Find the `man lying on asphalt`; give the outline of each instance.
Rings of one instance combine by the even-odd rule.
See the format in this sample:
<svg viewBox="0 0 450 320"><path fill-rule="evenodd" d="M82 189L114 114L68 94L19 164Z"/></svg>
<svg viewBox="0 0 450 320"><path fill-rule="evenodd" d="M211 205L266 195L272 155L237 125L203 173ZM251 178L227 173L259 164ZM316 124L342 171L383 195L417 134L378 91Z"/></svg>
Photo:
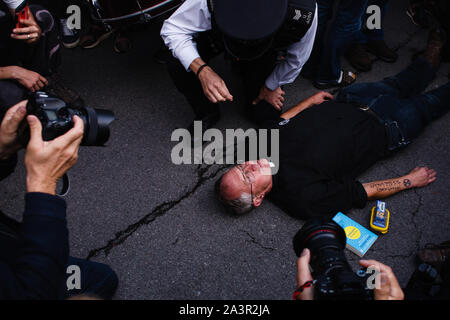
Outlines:
<svg viewBox="0 0 450 320"><path fill-rule="evenodd" d="M280 129L280 149L278 174L271 176L269 162L264 159L245 163L232 168L217 181L216 189L222 202L236 213L244 213L261 204L266 195L276 204L288 213L302 219L313 216L333 214L355 207L363 208L368 200L381 199L407 189L427 186L436 180L436 172L426 167L416 168L404 176L396 178L368 183L362 183L356 180L358 176L379 160L406 146L415 139L427 124L441 116L449 109L450 93L450 82L435 90L421 94L434 77L439 63L440 50L445 42L445 36L438 32L432 32L424 55L413 62L407 69L395 76L387 78L380 82L356 84L341 90L334 101L331 93L319 92L281 115L281 118L274 127Z"/></svg>

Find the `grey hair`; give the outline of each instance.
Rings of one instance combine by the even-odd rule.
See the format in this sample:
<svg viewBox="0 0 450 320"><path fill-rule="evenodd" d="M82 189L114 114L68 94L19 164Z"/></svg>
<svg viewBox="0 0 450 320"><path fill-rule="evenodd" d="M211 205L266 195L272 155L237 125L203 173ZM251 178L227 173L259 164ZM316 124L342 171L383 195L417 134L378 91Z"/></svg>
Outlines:
<svg viewBox="0 0 450 320"><path fill-rule="evenodd" d="M222 200L223 203L235 213L240 215L249 212L253 208L252 203L252 198L250 194L243 192L240 196L239 198L231 200Z"/></svg>
<svg viewBox="0 0 450 320"><path fill-rule="evenodd" d="M215 190L218 197L220 201L227 209L235 214L241 215L250 211L253 209L252 195L244 192L236 199L230 200L223 199L220 188L221 181L223 176L216 181L215 186Z"/></svg>

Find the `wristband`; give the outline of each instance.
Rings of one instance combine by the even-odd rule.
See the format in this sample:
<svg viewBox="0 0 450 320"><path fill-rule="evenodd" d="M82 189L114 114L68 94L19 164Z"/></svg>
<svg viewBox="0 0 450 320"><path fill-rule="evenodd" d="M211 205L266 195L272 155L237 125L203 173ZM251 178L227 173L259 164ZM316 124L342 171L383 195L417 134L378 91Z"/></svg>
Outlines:
<svg viewBox="0 0 450 320"><path fill-rule="evenodd" d="M209 65L206 63L201 66L199 68L196 73L197 78L204 67L205 69L205 67Z"/></svg>
<svg viewBox="0 0 450 320"><path fill-rule="evenodd" d="M304 291L304 289L308 288L313 286L316 282L315 280L311 280L306 282L295 291L292 298L293 300L297 300L298 295Z"/></svg>

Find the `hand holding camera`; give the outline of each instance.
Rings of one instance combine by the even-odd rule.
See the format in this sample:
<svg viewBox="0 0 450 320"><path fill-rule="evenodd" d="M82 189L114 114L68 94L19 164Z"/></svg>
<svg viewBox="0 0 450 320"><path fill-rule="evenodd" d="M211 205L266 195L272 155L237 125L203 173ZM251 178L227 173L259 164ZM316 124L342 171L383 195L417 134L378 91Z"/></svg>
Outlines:
<svg viewBox="0 0 450 320"><path fill-rule="evenodd" d="M9 158L21 148L21 145L18 138L18 129L20 124L23 120L26 114L26 101L23 101L18 104L10 108L6 113L0 126L0 160L5 160Z"/></svg>
<svg viewBox="0 0 450 320"><path fill-rule="evenodd" d="M114 119L114 115L111 111L91 108L73 109L69 107L61 100L55 97L51 97L43 92L38 92L30 96L29 102L23 101L8 110L0 127L0 160L6 160L23 146L27 147L25 162L27 170L27 191L55 194L56 183L77 161L79 145L96 146L101 146L105 144L110 134L109 125Z"/></svg>
<svg viewBox="0 0 450 320"><path fill-rule="evenodd" d="M374 267L378 270L380 270L380 288L374 290L374 300L404 300L404 294L397 279L394 274L391 268L377 261L373 260L360 260L360 265L366 268L370 267Z"/></svg>
<svg viewBox="0 0 450 320"><path fill-rule="evenodd" d="M352 271L344 253L346 242L346 235L344 230L337 224L324 218L317 218L309 221L298 231L293 240L294 250L299 257L297 261L297 290L294 297L299 300L365 300L374 298L376 300L400 300L404 298L403 292L395 276L390 268L374 260L361 260L360 265L364 268L372 267L379 272L379 280L375 279L375 287L373 292L368 286L369 278L365 270L361 269L355 273ZM314 275L310 272L310 264L313 268Z"/></svg>
<svg viewBox="0 0 450 320"><path fill-rule="evenodd" d="M25 164L27 169L27 192L40 192L55 195L57 181L75 164L78 158L78 153L79 147L83 138L84 128L84 124L82 119L74 114L73 118L74 126L65 134L51 141L44 141L42 138L42 127L41 123L35 115L30 115L26 117L30 128L30 140L28 144L25 160Z"/></svg>

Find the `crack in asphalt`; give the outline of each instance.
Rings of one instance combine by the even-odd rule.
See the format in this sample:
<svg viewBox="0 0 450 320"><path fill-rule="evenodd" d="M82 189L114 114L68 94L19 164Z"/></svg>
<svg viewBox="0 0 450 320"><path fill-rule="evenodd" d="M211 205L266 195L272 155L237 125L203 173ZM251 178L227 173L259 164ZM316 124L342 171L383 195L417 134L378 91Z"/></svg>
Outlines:
<svg viewBox="0 0 450 320"><path fill-rule="evenodd" d="M223 170L227 166L222 166L211 174L206 176L205 175L210 167L202 167L202 165L198 165L197 174L198 179L194 187L177 199L175 200L163 202L157 206L149 213L136 222L130 225L126 228L116 233L114 238L108 241L105 246L95 249L90 250L86 259L89 260L103 252L108 255L113 248L123 243L140 228L151 223L161 216L165 214L184 200L188 198L192 195L207 181L217 176L218 173ZM256 238L248 232L244 230L239 230L244 232L251 238L247 241L255 244L266 250L275 251L275 248L265 246L258 242ZM419 28L418 30L409 35L409 37L395 48L392 49L396 52L407 45L421 30ZM419 197L419 205L413 213L413 222L417 230L417 225L414 220L422 205L422 197L416 193ZM422 232L421 231L416 241L416 246L420 245L420 241ZM177 243L179 239L176 239L173 245ZM379 60L377 57L373 61Z"/></svg>
<svg viewBox="0 0 450 320"><path fill-rule="evenodd" d="M417 234L415 242L415 248L407 254L397 254L384 256L384 258L409 258L413 256L418 252L420 248L420 244L422 237L423 232L422 231L418 225L416 219L424 203L423 202L423 198L419 193L418 194L416 189L413 189L414 193L416 194L418 199L418 203L416 207L412 212L411 215L412 215L412 219L411 220L415 230L416 230Z"/></svg>
<svg viewBox="0 0 450 320"><path fill-rule="evenodd" d="M417 195L418 199L418 204L416 208L412 213L412 222L417 232L415 250L416 253L420 248L420 243L422 236L423 232L419 227L417 223L416 219L423 205L423 197L417 191L417 189L413 189L414 193Z"/></svg>
<svg viewBox="0 0 450 320"><path fill-rule="evenodd" d="M158 205L149 213L134 223L122 230L116 233L114 238L108 241L106 245L102 247L90 250L86 259L88 260L99 255L99 254L103 253L107 256L113 248L123 243L140 228L151 223L168 212L184 200L188 198L192 195L206 182L216 177L218 173L222 171L227 166L222 166L210 174L206 175L210 166L204 166L198 165L196 172L197 174L197 182L191 189L179 197L178 199L164 202ZM177 239L174 244L176 244Z"/></svg>
<svg viewBox="0 0 450 320"><path fill-rule="evenodd" d="M246 240L246 242L250 242L255 244L263 249L267 250L274 251L277 249L270 247L264 245L259 242L258 241L252 234L245 230L238 230L245 233L250 237L250 240Z"/></svg>

